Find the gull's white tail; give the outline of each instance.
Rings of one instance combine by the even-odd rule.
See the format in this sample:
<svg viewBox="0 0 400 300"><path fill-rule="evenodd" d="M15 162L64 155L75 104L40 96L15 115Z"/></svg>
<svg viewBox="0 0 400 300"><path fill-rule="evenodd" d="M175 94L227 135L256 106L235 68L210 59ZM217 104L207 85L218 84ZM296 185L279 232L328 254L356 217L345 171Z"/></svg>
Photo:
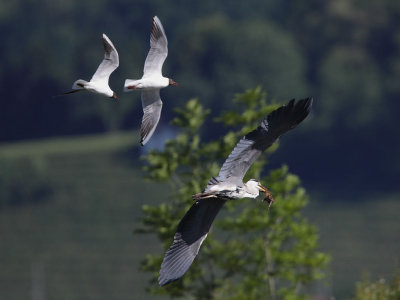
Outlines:
<svg viewBox="0 0 400 300"><path fill-rule="evenodd" d="M78 80L74 82L72 86L72 90L79 90L84 89L84 86L88 84L88 82L84 80L80 79L78 79Z"/></svg>
<svg viewBox="0 0 400 300"><path fill-rule="evenodd" d="M76 81L75 81L72 86L72 90L55 96L53 96L53 98L70 94L78 92L83 91L85 90L84 86L89 83L87 81L80 79Z"/></svg>
<svg viewBox="0 0 400 300"><path fill-rule="evenodd" d="M130 86L135 86L137 81L137 80L130 79L126 79L124 85L124 92L130 92L134 90L133 88L129 89L127 88Z"/></svg>

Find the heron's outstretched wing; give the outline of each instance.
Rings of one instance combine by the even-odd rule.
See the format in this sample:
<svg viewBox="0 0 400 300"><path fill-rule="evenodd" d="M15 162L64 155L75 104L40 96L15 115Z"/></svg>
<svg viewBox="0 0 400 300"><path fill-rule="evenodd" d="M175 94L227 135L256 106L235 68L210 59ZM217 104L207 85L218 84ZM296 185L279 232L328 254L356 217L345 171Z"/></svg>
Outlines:
<svg viewBox="0 0 400 300"><path fill-rule="evenodd" d="M225 199L217 198L207 198L196 201L181 220L175 233L173 243L165 255L162 263L158 281L161 286L165 285L182 277L189 268L197 254L202 243L207 236L211 225L220 210L226 201Z"/></svg>
<svg viewBox="0 0 400 300"><path fill-rule="evenodd" d="M306 118L310 111L312 105L313 99L310 97L305 99L299 100L296 104L294 99L290 101L287 105L282 106L267 115L258 128L249 133L240 140L222 166L216 180L222 182L231 177L243 178L250 167L260 154L274 143L281 135L294 128L302 121Z"/></svg>
<svg viewBox="0 0 400 300"><path fill-rule="evenodd" d="M162 106L162 102L160 96L159 89L154 89L150 90L143 90L141 95L142 101L142 105L144 114L142 120L141 131L140 129L141 140L140 142L142 146L146 144L153 134L156 128L160 118Z"/></svg>
<svg viewBox="0 0 400 300"><path fill-rule="evenodd" d="M103 33L102 39L105 52L103 61L100 64L98 68L94 74L91 79L92 83L94 81L106 81L108 84L109 77L114 70L119 66L119 58L118 53L116 49L110 39Z"/></svg>
<svg viewBox="0 0 400 300"><path fill-rule="evenodd" d="M144 73L144 77L149 76L152 74L156 74L161 75L162 66L168 54L168 45L167 38L160 20L156 15L153 18L151 30L150 35L150 49L147 56L145 61L143 73Z"/></svg>

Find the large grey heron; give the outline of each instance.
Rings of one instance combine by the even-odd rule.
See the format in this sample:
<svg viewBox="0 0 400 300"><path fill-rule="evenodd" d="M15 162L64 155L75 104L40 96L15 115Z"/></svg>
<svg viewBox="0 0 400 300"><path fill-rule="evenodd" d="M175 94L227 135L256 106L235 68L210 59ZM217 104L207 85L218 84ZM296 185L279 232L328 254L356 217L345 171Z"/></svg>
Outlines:
<svg viewBox="0 0 400 300"><path fill-rule="evenodd" d="M241 139L223 164L217 177L210 179L203 193L192 196L196 201L181 220L177 228L172 245L166 253L163 260L158 281L161 286L165 285L182 277L189 268L197 254L201 245L207 236L211 225L216 216L226 201L241 198L256 198L262 190L266 195L266 200L271 204L273 200L271 193L255 179L251 179L244 184L243 178L254 161L283 134L294 128L308 116L313 102L311 97L299 101L291 100L287 105L279 107L264 118L259 126Z"/></svg>
<svg viewBox="0 0 400 300"><path fill-rule="evenodd" d="M141 90L142 105L144 114L142 119L142 123L140 132L141 138L140 142L142 146L146 144L154 133L160 118L162 106L162 102L160 96L160 89L172 85L178 85L175 81L162 75L162 66L168 54L168 44L166 35L163 27L158 17L154 15L150 35L150 49L146 58L144 65L143 75L141 79L136 80L130 79L125 79L124 90L126 93L135 90Z"/></svg>

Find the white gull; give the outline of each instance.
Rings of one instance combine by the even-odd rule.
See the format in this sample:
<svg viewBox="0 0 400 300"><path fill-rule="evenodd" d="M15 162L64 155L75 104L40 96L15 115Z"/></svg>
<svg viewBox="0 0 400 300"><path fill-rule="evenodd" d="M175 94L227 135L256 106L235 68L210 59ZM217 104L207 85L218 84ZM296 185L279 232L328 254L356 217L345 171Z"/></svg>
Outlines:
<svg viewBox="0 0 400 300"><path fill-rule="evenodd" d="M162 72L162 66L168 54L168 44L166 35L160 20L157 16L153 16L152 25L150 35L150 49L146 58L142 78L138 80L126 79L124 86L124 91L127 92L135 90L141 90L142 105L144 114L142 119L142 123L140 132L141 138L140 142L142 146L146 144L153 134L160 118L162 106L162 102L160 96L160 89L172 85L178 85L175 81L169 78L163 77Z"/></svg>
<svg viewBox="0 0 400 300"><path fill-rule="evenodd" d="M73 83L72 90L61 95L64 95L86 90L92 92L106 96L118 100L116 93L109 87L109 78L111 74L119 65L119 57L116 49L110 39L103 33L102 38L103 43L105 52L103 61L102 61L94 74L89 82L81 79L78 80Z"/></svg>

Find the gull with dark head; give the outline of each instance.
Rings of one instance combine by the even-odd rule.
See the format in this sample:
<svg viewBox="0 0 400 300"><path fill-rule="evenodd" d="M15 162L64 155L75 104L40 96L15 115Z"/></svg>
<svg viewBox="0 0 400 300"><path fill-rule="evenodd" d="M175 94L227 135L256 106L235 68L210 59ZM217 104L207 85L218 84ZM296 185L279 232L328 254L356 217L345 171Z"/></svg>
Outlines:
<svg viewBox="0 0 400 300"><path fill-rule="evenodd" d="M119 65L119 57L116 49L110 39L103 33L102 38L103 43L105 52L103 61L102 61L94 74L89 82L81 79L78 80L73 83L72 90L61 95L65 95L82 91L88 91L103 95L118 100L116 93L109 87L109 78L111 74Z"/></svg>
<svg viewBox="0 0 400 300"><path fill-rule="evenodd" d="M272 194L258 181L252 178L244 184L243 179L246 173L255 160L283 134L294 128L308 116L312 105L312 98L306 98L295 103L294 99L287 104L273 111L264 118L259 126L241 139L235 147L222 166L217 177L210 179L203 193L192 196L196 201L187 212L178 225L172 245L166 253L163 260L158 281L161 286L165 285L182 277L189 268L197 255L201 245L205 239L216 216L226 201L241 198L258 198L260 190L266 194L265 200L271 205L273 201Z"/></svg>
<svg viewBox="0 0 400 300"><path fill-rule="evenodd" d="M142 119L141 130L140 129L141 138L140 142L142 146L146 144L153 134L160 118L162 106L162 102L160 96L160 89L172 85L178 85L175 81L162 75L162 66L168 54L168 44L166 35L163 27L158 17L154 16L152 21L152 25L150 35L150 49L146 58L142 78L137 80L125 79L124 90L126 93L135 90L141 90L142 105L144 114Z"/></svg>

